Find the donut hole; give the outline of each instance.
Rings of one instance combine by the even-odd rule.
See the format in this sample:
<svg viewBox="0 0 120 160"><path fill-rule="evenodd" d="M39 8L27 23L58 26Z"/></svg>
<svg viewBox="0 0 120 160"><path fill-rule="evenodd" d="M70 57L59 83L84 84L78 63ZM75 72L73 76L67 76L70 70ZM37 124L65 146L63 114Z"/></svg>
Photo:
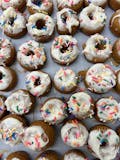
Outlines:
<svg viewBox="0 0 120 160"><path fill-rule="evenodd" d="M69 45L63 44L60 49L61 53L65 53L66 52L69 50Z"/></svg>
<svg viewBox="0 0 120 160"><path fill-rule="evenodd" d="M47 136L43 133L41 136L41 139L44 141L42 142L47 142L48 140Z"/></svg>
<svg viewBox="0 0 120 160"><path fill-rule="evenodd" d="M88 16L90 20L94 20L94 18L93 13L88 13Z"/></svg>
<svg viewBox="0 0 120 160"><path fill-rule="evenodd" d="M102 140L101 145L100 143L100 147L102 147L102 148L107 146L108 144L109 143L105 140Z"/></svg>
<svg viewBox="0 0 120 160"><path fill-rule="evenodd" d="M12 26L14 23L14 19L15 21L14 17L10 17L8 21L8 24Z"/></svg>
<svg viewBox="0 0 120 160"><path fill-rule="evenodd" d="M41 85L41 81L40 78L37 78L34 83L35 86L37 86Z"/></svg>
<svg viewBox="0 0 120 160"><path fill-rule="evenodd" d="M0 71L0 81L1 79L2 81L3 75Z"/></svg>
<svg viewBox="0 0 120 160"><path fill-rule="evenodd" d="M27 56L35 55L33 51L31 50L29 50L26 55Z"/></svg>
<svg viewBox="0 0 120 160"><path fill-rule="evenodd" d="M40 20L37 21L36 24L37 29L42 29L46 27L45 24L45 20L40 19Z"/></svg>
<svg viewBox="0 0 120 160"><path fill-rule="evenodd" d="M32 0L32 3L38 6L40 6L42 4L42 0Z"/></svg>
<svg viewBox="0 0 120 160"><path fill-rule="evenodd" d="M106 44L105 41L101 40L100 41L96 41L95 46L96 49L100 50L104 50L106 48Z"/></svg>
<svg viewBox="0 0 120 160"><path fill-rule="evenodd" d="M63 24L64 23L66 23L67 19L67 14L65 13L64 12L61 16Z"/></svg>

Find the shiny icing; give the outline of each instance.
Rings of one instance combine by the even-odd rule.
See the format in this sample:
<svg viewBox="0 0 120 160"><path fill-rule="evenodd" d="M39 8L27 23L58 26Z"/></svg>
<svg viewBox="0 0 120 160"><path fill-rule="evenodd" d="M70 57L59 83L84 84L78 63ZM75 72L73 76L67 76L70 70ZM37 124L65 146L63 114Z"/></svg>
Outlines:
<svg viewBox="0 0 120 160"><path fill-rule="evenodd" d="M86 57L87 59L91 61L95 59L95 58L99 59L99 58L103 60L105 60L109 58L112 52L112 47L111 43L109 39L99 34L94 34L96 35L93 35L87 40L86 45L83 51L83 53ZM104 49L100 49L96 47L98 45L96 44L101 45L105 48Z"/></svg>
<svg viewBox="0 0 120 160"><path fill-rule="evenodd" d="M0 81L0 90L4 90L7 89L12 82L13 78L11 73L9 69L6 67L0 66L0 72L1 76Z"/></svg>
<svg viewBox="0 0 120 160"><path fill-rule="evenodd" d="M85 80L89 88L88 89L94 92L101 93L105 93L109 91L111 89L116 85L116 76L114 72L111 68L111 66L100 63L94 65L89 69L88 70L86 74Z"/></svg>
<svg viewBox="0 0 120 160"><path fill-rule="evenodd" d="M21 65L26 66L24 67L29 67L37 69L40 64L41 66L45 64L46 60L46 56L45 54L44 47L41 46L41 44L33 40L31 40L25 43L20 46L17 54L17 58ZM30 55L29 52L32 52Z"/></svg>
<svg viewBox="0 0 120 160"><path fill-rule="evenodd" d="M107 17L104 11L105 10L100 7L96 6L92 4L89 5L89 6L85 8L81 11L79 19L80 19L80 28L83 29L81 28L92 30L96 30L100 28L101 27L105 27L103 26L107 23L106 22ZM92 20L90 19L88 15L91 14L92 14L91 17L92 15Z"/></svg>
<svg viewBox="0 0 120 160"><path fill-rule="evenodd" d="M95 5L100 6L105 5L103 4L107 3L107 0L85 0L89 3L91 3Z"/></svg>
<svg viewBox="0 0 120 160"><path fill-rule="evenodd" d="M34 14L29 17L27 25L28 31L33 37L46 36L51 36L53 34L55 26L55 24L52 18L49 16L45 14L41 13L36 13ZM45 21L45 26L43 28L39 29L37 29L36 23L38 20L42 20Z"/></svg>
<svg viewBox="0 0 120 160"><path fill-rule="evenodd" d="M70 34L71 32L72 34L72 31L74 26L78 27L79 26L79 22L76 12L68 8L65 8L63 9L57 13L57 24L58 30L63 31L64 31L68 30Z"/></svg>
<svg viewBox="0 0 120 160"><path fill-rule="evenodd" d="M29 73L28 73L26 77L25 84L26 82L26 87L33 96L37 96L38 97L44 94L49 88L51 84L51 80L48 74L40 71L34 71Z"/></svg>
<svg viewBox="0 0 120 160"><path fill-rule="evenodd" d="M103 98L99 100L96 104L97 110L97 115L101 121L105 122L108 121L113 121L119 119L120 119L120 104L114 99L112 98L114 97L109 97L111 98Z"/></svg>
<svg viewBox="0 0 120 160"><path fill-rule="evenodd" d="M68 102L68 106L69 112L76 116L76 117L81 118L82 118L82 119L86 117L90 117L92 116L94 112L93 111L92 104L93 106L92 101L92 99L87 93L83 92L80 92L73 94L70 98Z"/></svg>
<svg viewBox="0 0 120 160"><path fill-rule="evenodd" d="M103 132L99 129L100 130L95 130L91 131L89 135L88 144L91 150L93 151L97 158L99 158L101 160L111 160L115 159L116 156L119 151L119 137L114 130L108 128L108 129Z"/></svg>
<svg viewBox="0 0 120 160"><path fill-rule="evenodd" d="M21 160L18 158L13 158L10 160Z"/></svg>
<svg viewBox="0 0 120 160"><path fill-rule="evenodd" d="M43 148L49 143L49 139L45 132L41 126L31 126L29 127L25 130L24 135L22 141L25 146L26 147L30 149L35 151L39 151Z"/></svg>
<svg viewBox="0 0 120 160"><path fill-rule="evenodd" d="M71 36L67 35L61 35L57 37L56 37L53 42L51 49L51 54L53 58L61 63L69 64L70 63L76 59L79 53L78 43L76 39ZM63 50L64 51L60 51L65 47L63 46L68 47L65 51Z"/></svg>
<svg viewBox="0 0 120 160"><path fill-rule="evenodd" d="M88 136L88 132L86 128L83 126L85 125L83 125L76 120L72 120L71 122L68 122L62 127L61 132L61 136L64 143L72 147L80 147L86 144L86 143Z"/></svg>
<svg viewBox="0 0 120 160"><path fill-rule="evenodd" d="M21 142L22 136L22 135L24 131L23 123L19 121L19 120L15 118L10 117L8 118L7 118L1 121L0 126L0 139L2 139L5 143L10 145L13 146Z"/></svg>
<svg viewBox="0 0 120 160"><path fill-rule="evenodd" d="M17 7L22 4L25 0L1 0L1 4L2 8L6 8L7 9L9 7Z"/></svg>
<svg viewBox="0 0 120 160"><path fill-rule="evenodd" d="M0 65L1 65L5 66L5 62L11 57L11 50L13 47L13 46L10 40L6 39L4 39L0 38Z"/></svg>
<svg viewBox="0 0 120 160"><path fill-rule="evenodd" d="M50 124L54 124L58 123L57 124L61 122L67 117L66 113L66 109L67 107L65 103L63 102L62 101L62 100L55 98L50 98L52 99L48 99L43 105L40 111L43 119L44 119L44 121L49 123Z"/></svg>
<svg viewBox="0 0 120 160"><path fill-rule="evenodd" d="M32 104L31 99L29 93L26 92L22 90L19 90L13 93L6 99L5 104L7 108L7 111L9 111L16 114L20 115L28 113L30 111Z"/></svg>
<svg viewBox="0 0 120 160"><path fill-rule="evenodd" d="M84 160L86 159L81 156L77 154L73 153L69 153L64 156L64 160Z"/></svg>
<svg viewBox="0 0 120 160"><path fill-rule="evenodd" d="M62 68L58 71L57 71L54 77L54 83L56 87L60 89L60 90L64 92L65 91L70 91L75 87L77 87L77 78L76 73L72 70L68 68Z"/></svg>
<svg viewBox="0 0 120 160"><path fill-rule="evenodd" d="M83 1L81 0L71 0L73 1L69 0L57 0L58 6L59 7L67 7L65 6L71 7L78 4L80 1Z"/></svg>
<svg viewBox="0 0 120 160"><path fill-rule="evenodd" d="M6 32L10 33L11 34L18 34L22 32L24 28L25 30L26 26L26 22L25 18L20 12L16 11L13 7L10 7L4 11L0 18L0 25L2 29ZM13 17L14 21L15 22L12 22L14 24L8 24L11 23L11 20Z"/></svg>

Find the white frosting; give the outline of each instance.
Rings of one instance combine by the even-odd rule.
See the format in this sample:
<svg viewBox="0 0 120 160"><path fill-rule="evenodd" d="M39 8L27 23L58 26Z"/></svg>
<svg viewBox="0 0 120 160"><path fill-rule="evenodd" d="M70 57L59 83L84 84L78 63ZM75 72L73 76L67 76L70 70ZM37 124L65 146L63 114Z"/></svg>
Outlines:
<svg viewBox="0 0 120 160"><path fill-rule="evenodd" d="M20 5L26 0L1 0L1 4L2 8L7 9L9 7L16 7L14 8L19 7L19 5Z"/></svg>
<svg viewBox="0 0 120 160"><path fill-rule="evenodd" d="M18 158L12 158L12 160L21 160Z"/></svg>
<svg viewBox="0 0 120 160"><path fill-rule="evenodd" d="M111 89L116 85L116 76L114 72L109 65L105 65L101 63L99 63L94 65L89 69L88 70L86 74L85 80L89 88L88 89L95 92L99 93L103 93L107 92Z"/></svg>
<svg viewBox="0 0 120 160"><path fill-rule="evenodd" d="M40 2L39 4L39 1L36 5L34 2L33 4L34 0L28 0L27 2L27 6L32 8L33 9L34 9L38 12L44 11L47 12L50 10L53 5L53 4L52 0L45 0Z"/></svg>
<svg viewBox="0 0 120 160"><path fill-rule="evenodd" d="M54 79L54 83L56 87L60 90L64 92L64 91L68 91L68 92L72 90L73 88L77 86L77 77L74 71L68 68L62 68L57 72L56 73Z"/></svg>
<svg viewBox="0 0 120 160"><path fill-rule="evenodd" d="M80 147L84 145L85 145L86 142L88 137L88 132L87 130L82 124L75 120L75 121L70 122L72 123L68 122L62 127L61 132L61 136L64 143L72 147Z"/></svg>
<svg viewBox="0 0 120 160"><path fill-rule="evenodd" d="M58 7L62 7L62 8L67 6L70 7L71 7L77 4L81 1L84 1L82 0L57 0L58 6Z"/></svg>
<svg viewBox="0 0 120 160"><path fill-rule="evenodd" d="M17 54L17 58L21 65L26 67L30 67L33 68L38 69L39 66L42 65L40 66L44 65L44 64L46 61L46 57L45 53L44 48L40 46L41 44L33 40L31 40L23 44L19 47L19 50ZM35 55L31 54L28 56L29 51L33 53L35 53L33 54Z"/></svg>
<svg viewBox="0 0 120 160"><path fill-rule="evenodd" d="M3 141L7 144L12 145L12 146L17 144L21 142L22 135L24 131L24 128L22 122L21 123L18 119L10 117L8 118L7 118L1 121L0 126L0 136Z"/></svg>
<svg viewBox="0 0 120 160"><path fill-rule="evenodd" d="M54 124L62 122L66 117L66 107L67 107L65 103L63 102L62 101L62 100L55 98L51 98L53 99L48 99L43 105L40 111L41 111L42 118L43 118L45 122L47 122L51 124Z"/></svg>
<svg viewBox="0 0 120 160"><path fill-rule="evenodd" d="M93 114L92 103L92 99L87 93L83 92L80 92L76 93L71 96L69 101L68 102L69 112L76 116L76 117L80 118L84 119L83 118L87 117L91 117Z"/></svg>
<svg viewBox="0 0 120 160"><path fill-rule="evenodd" d="M93 35L87 40L86 45L83 51L84 54L88 60L93 61L94 59L98 59L107 60L110 56L112 52L112 46L109 39L99 34L94 34L96 35ZM100 49L96 47L97 43L99 45L101 45L106 48L103 49Z"/></svg>
<svg viewBox="0 0 120 160"><path fill-rule="evenodd" d="M48 74L40 71L34 71L32 72L28 74L27 74L25 82L26 83L26 87L32 95L39 97L40 96L44 94L49 89L51 82L51 80Z"/></svg>
<svg viewBox="0 0 120 160"><path fill-rule="evenodd" d="M100 7L96 6L92 4L89 5L89 6L85 8L81 11L79 19L80 19L80 26L81 30L83 28L87 30L90 29L88 30L92 31L96 30L102 27L105 27L103 26L107 23L106 22L107 17L104 11L105 10ZM92 18L94 19L91 20L88 15L92 15Z"/></svg>
<svg viewBox="0 0 120 160"><path fill-rule="evenodd" d="M108 121L120 119L120 104L118 104L118 102L114 99L111 97L109 98L103 98L99 100L96 104L97 110L97 115L101 121L105 122Z"/></svg>
<svg viewBox="0 0 120 160"><path fill-rule="evenodd" d="M96 156L98 158L101 160L111 160L115 159L116 156L119 151L119 137L116 133L116 132L111 129L107 129L107 130L103 132L100 130L95 130L91 131L89 135L88 144L89 146ZM108 144L105 146L101 146L104 142Z"/></svg>
<svg viewBox="0 0 120 160"><path fill-rule="evenodd" d="M63 31L64 31L68 30L70 34L71 32L72 34L72 31L74 26L78 27L79 26L79 22L76 12L68 8L64 8L64 9L58 12L57 15L57 24L58 30Z"/></svg>
<svg viewBox="0 0 120 160"><path fill-rule="evenodd" d="M11 58L11 50L13 47L12 43L9 41L11 40L5 39L0 38L0 65L1 65L5 66L5 62L10 58Z"/></svg>
<svg viewBox="0 0 120 160"><path fill-rule="evenodd" d="M7 89L12 82L13 78L11 73L9 69L10 68L0 66L0 72L2 75L1 79L0 80L0 90L4 90Z"/></svg>
<svg viewBox="0 0 120 160"><path fill-rule="evenodd" d="M74 61L77 57L79 53L78 43L76 39L71 36L66 35L63 35L56 37L53 42L51 49L51 54L53 58L57 61L59 61L59 62L64 64L68 64ZM68 49L66 50L64 50L64 46L65 48L68 47Z"/></svg>
<svg viewBox="0 0 120 160"><path fill-rule="evenodd" d="M52 18L49 16L45 14L40 13L36 13L34 14L29 17L27 25L28 31L33 37L46 36L51 36L53 34L55 26L55 24ZM41 20L45 21L45 26L41 29L37 29L36 22L39 20Z"/></svg>
<svg viewBox="0 0 120 160"><path fill-rule="evenodd" d="M26 27L26 22L25 18L21 13L17 11L16 13L16 10L14 8L10 7L9 8L5 10L0 18L0 23L1 27L4 31L9 33L12 34L18 34L22 32L24 28L25 29ZM11 25L9 24L10 18L14 18L14 23Z"/></svg>
<svg viewBox="0 0 120 160"><path fill-rule="evenodd" d="M29 93L23 91L23 90L19 90L15 92L10 95L5 102L6 108L7 106L7 111L9 111L16 114L20 115L28 113L30 111L32 104L31 99Z"/></svg>
<svg viewBox="0 0 120 160"><path fill-rule="evenodd" d="M30 149L35 151L39 151L46 146L49 142L48 136L46 134L42 127L38 126L31 126L29 127L25 130L24 135L22 140L24 145Z"/></svg>
<svg viewBox="0 0 120 160"><path fill-rule="evenodd" d="M106 2L107 4L107 0L86 0L86 2L91 3L97 6L101 6L105 4Z"/></svg>
<svg viewBox="0 0 120 160"><path fill-rule="evenodd" d="M73 153L68 153L68 154L64 156L64 160L84 160L86 159L81 156L77 154Z"/></svg>

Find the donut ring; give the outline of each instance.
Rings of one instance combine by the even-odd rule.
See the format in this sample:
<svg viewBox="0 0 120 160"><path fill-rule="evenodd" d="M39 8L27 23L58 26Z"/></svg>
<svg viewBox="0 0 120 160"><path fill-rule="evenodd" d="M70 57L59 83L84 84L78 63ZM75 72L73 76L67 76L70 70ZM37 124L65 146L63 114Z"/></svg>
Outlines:
<svg viewBox="0 0 120 160"><path fill-rule="evenodd" d="M118 0L108 0L109 5L113 10L117 10L120 9L120 1Z"/></svg>
<svg viewBox="0 0 120 160"><path fill-rule="evenodd" d="M112 56L114 60L118 63L120 63L120 39L119 39L117 40L116 40L113 46L112 52Z"/></svg>
<svg viewBox="0 0 120 160"><path fill-rule="evenodd" d="M85 6L87 6L92 3L93 4L100 7L104 8L106 6L107 2L107 0L85 0L84 4L85 2Z"/></svg>

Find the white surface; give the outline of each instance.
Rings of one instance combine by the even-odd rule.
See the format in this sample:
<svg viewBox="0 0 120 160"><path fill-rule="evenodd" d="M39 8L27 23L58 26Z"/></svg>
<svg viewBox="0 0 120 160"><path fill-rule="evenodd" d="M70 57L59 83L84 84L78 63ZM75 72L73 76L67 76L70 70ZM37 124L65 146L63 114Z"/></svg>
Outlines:
<svg viewBox="0 0 120 160"><path fill-rule="evenodd" d="M92 63L90 63L86 60L82 54L82 45L88 38L88 36L86 36L79 31L78 32L74 37L79 41L80 53L79 57L78 58L70 67L77 73L78 71L86 69L92 65ZM44 102L48 97L63 97L63 96L67 98L70 97L70 94L66 95L64 95L58 92L52 86L52 89L50 93L45 97L38 100L35 106L35 110L34 113L31 113L26 116L27 120L28 118L29 123L35 120L37 120L41 119L40 113L39 110L40 104ZM52 80L54 76L57 70L58 71L59 70L61 66L55 63L52 59L50 55L50 48L53 41L53 40L48 43L45 44L45 48L47 55L47 62L45 66L42 70L50 74L52 78ZM17 71L18 79L18 83L15 89L10 92L0 92L0 94L7 95L7 96L12 92L18 89L24 89L25 87L25 78L26 72L24 72L24 68L23 70L17 62L11 67L13 68ZM4 155L5 158L9 153L20 150L25 150L30 154L33 159L40 153L38 151L38 153L25 148L22 144L15 146L12 149L11 147L0 142L0 150L7 150L7 151ZM65 145L63 143L60 136L60 130L61 126L59 124L56 128L57 132L56 141L55 145L51 148L49 149L52 149L56 151L61 155L66 151L69 149L73 149L72 148ZM112 43L117 39L117 38L113 36L108 28L109 24L109 20L113 12L110 8L106 7L106 11L108 18L107 17L107 22L108 22L105 29L102 34L106 36L111 39ZM110 91L109 93L102 95L99 94L99 95L91 93L87 90L86 90L95 100L99 99L101 97L105 97L113 95L120 103L120 96L116 93L114 91ZM12 39L12 41L16 48L17 51L18 49L18 47L23 43L32 38L27 34L27 35L20 39L16 40ZM88 129L96 124L98 124L100 123L95 120L94 119L92 120L88 119L84 121ZM79 149L83 150L88 156L89 160L92 160L96 158L93 158L87 149L87 147L83 147ZM119 122L114 124L110 124L107 126L111 126L114 130L115 129L119 126ZM57 9L54 9L54 13L52 16L55 20L56 18L56 14L55 14ZM3 37L7 37L1 32L0 30L0 35ZM119 69L120 67L116 67L112 66L113 67L116 69ZM111 62L109 61L105 62L111 64ZM58 35L57 33L56 31L56 35Z"/></svg>

